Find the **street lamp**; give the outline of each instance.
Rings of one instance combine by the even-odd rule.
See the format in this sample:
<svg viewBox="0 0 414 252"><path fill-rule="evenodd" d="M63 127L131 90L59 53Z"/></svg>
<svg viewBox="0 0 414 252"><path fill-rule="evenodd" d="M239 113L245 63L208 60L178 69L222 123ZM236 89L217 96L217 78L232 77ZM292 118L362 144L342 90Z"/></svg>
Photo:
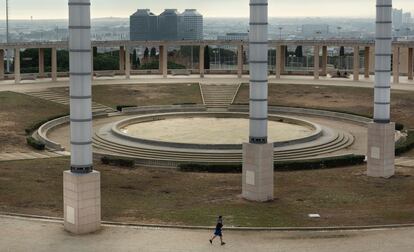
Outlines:
<svg viewBox="0 0 414 252"><path fill-rule="evenodd" d="M6 43L9 43L9 7L8 0L6 0ZM10 73L10 49L7 49L6 54L6 67L7 73Z"/></svg>
<svg viewBox="0 0 414 252"><path fill-rule="evenodd" d="M338 38L341 38L341 31L342 27L340 26L337 27L338 33Z"/></svg>

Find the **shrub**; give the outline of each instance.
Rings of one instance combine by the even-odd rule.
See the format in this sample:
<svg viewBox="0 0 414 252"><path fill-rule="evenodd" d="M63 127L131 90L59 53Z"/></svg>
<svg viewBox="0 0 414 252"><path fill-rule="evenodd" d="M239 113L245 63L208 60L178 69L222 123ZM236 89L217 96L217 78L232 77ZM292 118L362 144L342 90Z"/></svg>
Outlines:
<svg viewBox="0 0 414 252"><path fill-rule="evenodd" d="M135 165L135 161L131 159L114 158L105 156L101 158L101 162L104 164L108 165L112 165L124 167L134 167Z"/></svg>
<svg viewBox="0 0 414 252"><path fill-rule="evenodd" d="M121 111L121 113L124 108L136 107L136 105L117 105L116 108L117 111Z"/></svg>
<svg viewBox="0 0 414 252"><path fill-rule="evenodd" d="M275 162L275 171L289 171L302 170L323 169L356 165L363 163L365 159L365 155L355 155L351 154L345 156L314 159L295 161L291 161ZM178 169L183 172L197 172L220 173L242 173L242 164L216 164L212 165L206 164L190 164L180 164Z"/></svg>
<svg viewBox="0 0 414 252"><path fill-rule="evenodd" d="M404 129L404 125L400 123L396 123L395 125L395 129L398 131L402 131Z"/></svg>
<svg viewBox="0 0 414 252"><path fill-rule="evenodd" d="M68 115L69 114L65 114L63 115L53 116L48 118L34 123L24 130L27 135L30 135L40 127L44 124L52 120L63 117Z"/></svg>
<svg viewBox="0 0 414 252"><path fill-rule="evenodd" d="M30 136L26 138L27 144L34 148L38 150L45 150L45 144Z"/></svg>
<svg viewBox="0 0 414 252"><path fill-rule="evenodd" d="M404 153L409 151L414 148L414 132L413 130L409 130L408 132L407 130L407 138L403 141L399 143L396 144L395 149L395 155L400 155Z"/></svg>

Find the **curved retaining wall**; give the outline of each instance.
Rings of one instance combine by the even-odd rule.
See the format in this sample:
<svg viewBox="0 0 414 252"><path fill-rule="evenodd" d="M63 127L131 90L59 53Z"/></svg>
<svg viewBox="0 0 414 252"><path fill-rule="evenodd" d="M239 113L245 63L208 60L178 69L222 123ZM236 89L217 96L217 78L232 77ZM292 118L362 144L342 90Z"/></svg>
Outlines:
<svg viewBox="0 0 414 252"><path fill-rule="evenodd" d="M301 108L291 107L287 107L269 106L269 112L274 113L287 114L292 113L290 114L303 115L309 115L321 117L326 117L348 121L364 125L364 126L372 121L372 119L366 117L355 115L339 112L330 111L314 109ZM234 112L244 112L248 111L249 107L248 105L229 105L229 111Z"/></svg>
<svg viewBox="0 0 414 252"><path fill-rule="evenodd" d="M203 113L197 112L199 113L178 113L158 114L146 116L140 116L123 120L115 124L112 128L112 133L117 136L128 140L144 144L166 147L200 149L228 149L242 149L242 144L200 144L180 143L151 140L132 136L122 132L121 129L130 125L167 119L189 117L203 117L226 118L250 118L248 113L231 112L233 113L225 112L218 113L212 112L208 113L208 112ZM291 117L283 117L274 115L270 115L269 120L304 126L314 131L311 135L303 138L286 141L275 142L273 147L280 147L312 141L318 138L322 135L322 129L320 126L307 121Z"/></svg>

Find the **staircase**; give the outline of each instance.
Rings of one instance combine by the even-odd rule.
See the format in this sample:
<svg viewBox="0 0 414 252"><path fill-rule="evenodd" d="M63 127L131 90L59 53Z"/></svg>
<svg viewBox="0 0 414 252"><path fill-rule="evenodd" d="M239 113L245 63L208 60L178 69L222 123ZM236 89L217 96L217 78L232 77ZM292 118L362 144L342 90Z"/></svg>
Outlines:
<svg viewBox="0 0 414 252"><path fill-rule="evenodd" d="M203 101L207 109L212 110L218 110L227 109L229 105L231 105L241 85L242 84L200 84L200 88L202 93Z"/></svg>
<svg viewBox="0 0 414 252"><path fill-rule="evenodd" d="M69 105L70 101L68 92L58 92L46 89L45 90L37 91L32 91L24 92L24 94L28 95L42 99L65 105ZM99 112L105 112L109 113L112 112L116 112L113 108L94 102L92 102L92 110L94 113Z"/></svg>

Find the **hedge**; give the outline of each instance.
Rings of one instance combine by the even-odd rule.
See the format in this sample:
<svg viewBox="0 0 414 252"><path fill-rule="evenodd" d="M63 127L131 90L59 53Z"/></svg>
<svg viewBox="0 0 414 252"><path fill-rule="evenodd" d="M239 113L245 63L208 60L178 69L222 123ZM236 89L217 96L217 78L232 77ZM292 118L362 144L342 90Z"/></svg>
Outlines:
<svg viewBox="0 0 414 252"><path fill-rule="evenodd" d="M135 105L117 105L116 108L116 110L122 112L123 109L125 108L138 107Z"/></svg>
<svg viewBox="0 0 414 252"><path fill-rule="evenodd" d="M408 130L407 133L407 137L404 142L403 140L401 143L397 143L395 147L395 155L400 155L404 153L409 151L414 148L414 130Z"/></svg>
<svg viewBox="0 0 414 252"><path fill-rule="evenodd" d="M135 165L135 161L131 159L114 158L105 156L101 158L101 162L104 164L108 165L112 165L124 167L134 167Z"/></svg>
<svg viewBox="0 0 414 252"><path fill-rule="evenodd" d="M26 139L28 145L29 145L34 148L38 150L45 150L45 144L30 136L29 135Z"/></svg>
<svg viewBox="0 0 414 252"><path fill-rule="evenodd" d="M48 118L34 123L27 128L25 130L26 134L29 135L30 135L40 127L44 124L52 120L60 118L68 115L69 114L65 114L63 115L53 116Z"/></svg>
<svg viewBox="0 0 414 252"><path fill-rule="evenodd" d="M323 169L356 165L364 163L365 157L364 155L354 155L352 154L339 157L333 157L325 158L294 161L275 162L275 166L274 167L275 171L287 171L306 170ZM209 164L190 164L180 164L177 169L183 172L197 172L220 173L242 173L242 164L219 164L215 165Z"/></svg>

